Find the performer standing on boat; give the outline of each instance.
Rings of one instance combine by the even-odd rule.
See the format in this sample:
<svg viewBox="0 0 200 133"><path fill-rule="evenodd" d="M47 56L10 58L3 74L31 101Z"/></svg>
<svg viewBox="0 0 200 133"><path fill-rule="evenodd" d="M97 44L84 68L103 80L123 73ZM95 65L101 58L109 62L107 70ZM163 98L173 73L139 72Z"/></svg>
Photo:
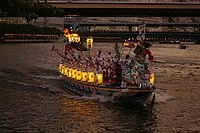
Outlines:
<svg viewBox="0 0 200 133"><path fill-rule="evenodd" d="M117 62L115 62L115 73L116 75L115 80L115 84L118 85L116 86L121 85L122 79L122 70L121 65Z"/></svg>
<svg viewBox="0 0 200 133"><path fill-rule="evenodd" d="M150 73L151 73L148 66L148 63L145 63L144 68L141 72L141 78L143 82L140 84L144 87L145 85L146 88L150 88Z"/></svg>
<svg viewBox="0 0 200 133"><path fill-rule="evenodd" d="M130 56L131 55L127 54L124 61L123 60L121 66L122 64L122 74L123 76L128 69L129 67L130 62L131 64Z"/></svg>
<svg viewBox="0 0 200 133"><path fill-rule="evenodd" d="M97 63L102 66L104 65L104 54L100 51L102 50L99 50L96 58Z"/></svg>
<svg viewBox="0 0 200 133"><path fill-rule="evenodd" d="M150 49L152 45L150 43L144 42L145 43L144 48L145 46L145 62L148 62L149 61L152 62L154 58L154 56L153 56L151 51L150 50ZM147 59L147 54L148 56L148 61Z"/></svg>

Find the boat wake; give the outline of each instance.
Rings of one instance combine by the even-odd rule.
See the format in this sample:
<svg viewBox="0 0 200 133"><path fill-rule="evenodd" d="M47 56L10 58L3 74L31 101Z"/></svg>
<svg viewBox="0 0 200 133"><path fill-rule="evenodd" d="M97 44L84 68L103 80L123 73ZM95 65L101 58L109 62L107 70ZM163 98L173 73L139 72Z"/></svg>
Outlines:
<svg viewBox="0 0 200 133"><path fill-rule="evenodd" d="M59 91L59 90L45 86L38 85L34 84L21 82L17 81L9 80L4 80L0 82L2 83L6 83L7 84L8 83L16 85L23 86L23 88L26 87L26 90L34 91L39 90L44 90L51 93L58 93ZM29 87L33 88L35 89L29 89Z"/></svg>
<svg viewBox="0 0 200 133"><path fill-rule="evenodd" d="M59 80L63 77L61 76L33 76L31 77L43 79L48 79L49 80L50 79L55 80Z"/></svg>
<svg viewBox="0 0 200 133"><path fill-rule="evenodd" d="M170 100L174 100L176 98L172 96L171 96L168 94L161 92L158 88L155 93L155 97L156 97L155 99L155 103L165 103Z"/></svg>
<svg viewBox="0 0 200 133"><path fill-rule="evenodd" d="M101 102L114 102L114 96L110 96L100 95L94 95L90 97L85 96L83 97L84 99L93 100Z"/></svg>
<svg viewBox="0 0 200 133"><path fill-rule="evenodd" d="M115 103L115 99L114 101L115 97L116 96L111 96L99 95L85 96L79 97L81 96L68 95L64 94L63 96L67 98L73 99L76 100L89 100L96 101L104 103L105 102L110 102Z"/></svg>

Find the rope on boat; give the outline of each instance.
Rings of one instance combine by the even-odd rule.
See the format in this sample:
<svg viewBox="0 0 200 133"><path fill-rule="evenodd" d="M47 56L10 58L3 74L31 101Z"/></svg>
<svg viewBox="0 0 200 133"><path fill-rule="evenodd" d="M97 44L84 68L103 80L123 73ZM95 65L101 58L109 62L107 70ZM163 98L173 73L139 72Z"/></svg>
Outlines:
<svg viewBox="0 0 200 133"><path fill-rule="evenodd" d="M58 55L65 59L66 59L66 56L65 56L58 52L60 51L54 47L56 46L52 46L52 51L56 52Z"/></svg>
<svg viewBox="0 0 200 133"><path fill-rule="evenodd" d="M56 52L58 55L64 59L67 59L67 57L59 52L59 50L54 47L56 46L53 46L52 49L52 51ZM76 62L74 58L74 56L73 58L71 54L67 54L71 57L69 58L73 60L74 61L67 60L71 62L70 63L74 64L72 63L75 62Z"/></svg>

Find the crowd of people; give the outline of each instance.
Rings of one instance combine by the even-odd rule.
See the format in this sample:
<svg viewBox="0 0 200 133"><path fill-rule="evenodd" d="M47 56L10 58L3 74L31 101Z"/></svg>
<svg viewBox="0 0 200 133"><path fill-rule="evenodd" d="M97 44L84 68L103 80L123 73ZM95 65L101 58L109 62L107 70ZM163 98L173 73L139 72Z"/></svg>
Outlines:
<svg viewBox="0 0 200 133"><path fill-rule="evenodd" d="M111 52L111 51L107 53L104 54L101 50L98 50L98 53L94 56L86 56L81 50L79 51L75 49L74 49L69 45L67 44L65 48L65 63L72 67L75 67L84 71L91 71L95 73L102 73L103 77L104 83L108 83L116 85L121 87L125 87L129 84L137 86L139 85L138 83L140 79L144 82L145 82L149 83L150 73L151 73L149 67L154 58L150 50L151 46L151 44L150 43L142 42L136 44L133 51L135 55L136 56L132 57L128 54L123 58L122 56L119 61L116 59L116 55Z"/></svg>

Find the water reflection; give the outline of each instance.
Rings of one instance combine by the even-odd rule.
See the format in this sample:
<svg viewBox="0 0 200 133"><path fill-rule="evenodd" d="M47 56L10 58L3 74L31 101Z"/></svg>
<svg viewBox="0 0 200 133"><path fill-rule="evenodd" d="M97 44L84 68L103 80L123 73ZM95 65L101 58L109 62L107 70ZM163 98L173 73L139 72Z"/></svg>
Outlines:
<svg viewBox="0 0 200 133"><path fill-rule="evenodd" d="M87 100L72 100L67 98L63 98L62 101L63 102L62 107L63 112L69 117L65 118L69 121L65 124L69 126L70 126L71 132L153 132L155 128L156 124L156 117L154 113L152 113L152 110L138 105L118 105L110 103L100 103L95 101Z"/></svg>

